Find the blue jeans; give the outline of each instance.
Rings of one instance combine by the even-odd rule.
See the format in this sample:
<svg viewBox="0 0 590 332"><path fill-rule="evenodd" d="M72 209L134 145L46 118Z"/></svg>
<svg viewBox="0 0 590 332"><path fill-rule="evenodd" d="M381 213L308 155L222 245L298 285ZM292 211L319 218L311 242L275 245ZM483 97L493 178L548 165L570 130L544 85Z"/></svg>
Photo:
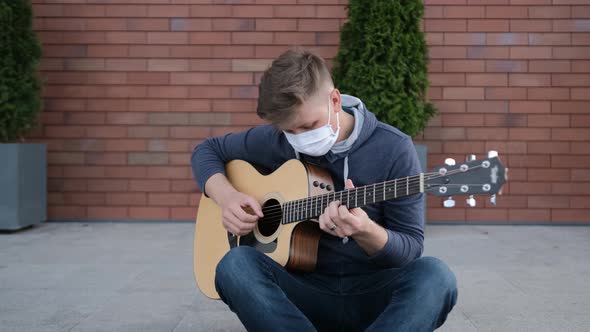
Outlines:
<svg viewBox="0 0 590 332"><path fill-rule="evenodd" d="M400 268L385 269L375 273L349 276L337 276L314 273L292 273L265 255L250 247L240 246L229 251L217 266L215 284L220 297L239 318L248 331L413 331L432 331L443 324L457 300L457 289L455 276L444 262L434 257L422 257Z"/></svg>

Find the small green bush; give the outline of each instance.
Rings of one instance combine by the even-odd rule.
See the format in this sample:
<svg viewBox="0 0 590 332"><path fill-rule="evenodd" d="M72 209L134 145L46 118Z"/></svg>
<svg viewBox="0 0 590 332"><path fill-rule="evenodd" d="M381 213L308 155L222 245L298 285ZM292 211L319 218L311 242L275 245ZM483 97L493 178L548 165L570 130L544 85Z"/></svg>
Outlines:
<svg viewBox="0 0 590 332"><path fill-rule="evenodd" d="M376 116L380 120L398 128L410 136L414 136L423 130L427 122L436 112L432 104L425 102L425 95L428 87L427 70L428 56L424 33L419 29L425 8L420 0L381 0L377 1L357 0L350 0L348 7L348 21L341 29L339 50L334 62L332 73L336 86L344 93L359 97Z"/></svg>
<svg viewBox="0 0 590 332"><path fill-rule="evenodd" d="M41 54L41 47L32 28L32 8L29 0L0 0L0 142L13 142L21 139L30 130L35 127L41 107L40 91L41 85L37 75L37 67Z"/></svg>

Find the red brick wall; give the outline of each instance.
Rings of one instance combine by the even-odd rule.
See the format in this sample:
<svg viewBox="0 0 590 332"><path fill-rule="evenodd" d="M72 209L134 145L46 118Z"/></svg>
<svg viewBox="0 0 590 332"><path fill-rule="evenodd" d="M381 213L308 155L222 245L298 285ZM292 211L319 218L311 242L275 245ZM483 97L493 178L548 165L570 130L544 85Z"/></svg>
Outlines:
<svg viewBox="0 0 590 332"><path fill-rule="evenodd" d="M45 46L41 72L45 80L43 125L34 135L49 144L49 218L54 219L194 219L199 196L188 165L192 147L207 137L244 129L260 123L255 114L257 86L261 71L292 43L312 47L329 60L338 52L339 28L346 18L345 0L252 0L248 1L186 0L37 0L34 7L36 28ZM429 166L439 165L446 156L462 159L467 152L481 156L489 149L497 149L510 169L510 183L494 209L465 209L462 198L457 197L459 208L442 210L439 199L429 199L429 221L472 221L589 222L590 174L590 96L590 5L582 6L588 0L427 0L425 26L431 54L429 98L437 105L441 113L417 139L429 146Z"/></svg>

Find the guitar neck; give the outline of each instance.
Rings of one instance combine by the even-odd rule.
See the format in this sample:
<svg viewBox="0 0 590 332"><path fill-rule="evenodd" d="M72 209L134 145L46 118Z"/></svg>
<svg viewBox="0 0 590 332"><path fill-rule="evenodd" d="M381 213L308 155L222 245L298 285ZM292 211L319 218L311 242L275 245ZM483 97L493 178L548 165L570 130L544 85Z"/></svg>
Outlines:
<svg viewBox="0 0 590 332"><path fill-rule="evenodd" d="M302 199L286 202L282 204L283 216L282 224L286 224L318 217L322 214L326 207L333 201L337 201L351 209L357 207L362 207L367 205L420 193L424 192L424 176L422 172L421 174L414 176L409 176L397 179L344 190L336 192L313 196Z"/></svg>

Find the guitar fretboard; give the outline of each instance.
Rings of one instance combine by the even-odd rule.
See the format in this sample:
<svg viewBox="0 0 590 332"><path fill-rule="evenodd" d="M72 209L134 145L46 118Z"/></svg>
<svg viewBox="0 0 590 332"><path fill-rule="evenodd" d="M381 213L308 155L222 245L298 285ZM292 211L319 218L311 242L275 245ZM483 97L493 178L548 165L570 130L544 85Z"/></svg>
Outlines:
<svg viewBox="0 0 590 332"><path fill-rule="evenodd" d="M301 221L320 216L331 202L336 201L350 209L384 201L394 199L424 192L424 181L423 172L419 175L406 177L388 181L365 186L348 189L342 191L324 194L286 202L282 204L283 217L281 223L286 224L294 222Z"/></svg>

